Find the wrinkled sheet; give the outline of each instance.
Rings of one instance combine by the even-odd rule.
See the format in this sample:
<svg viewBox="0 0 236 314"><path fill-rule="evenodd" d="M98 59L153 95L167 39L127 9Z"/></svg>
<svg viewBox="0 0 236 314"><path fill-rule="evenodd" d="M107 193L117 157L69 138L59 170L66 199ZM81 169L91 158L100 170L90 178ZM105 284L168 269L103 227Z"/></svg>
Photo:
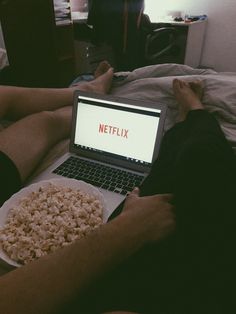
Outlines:
<svg viewBox="0 0 236 314"><path fill-rule="evenodd" d="M194 69L186 65L168 64L162 64L145 67L137 69L131 72L121 72L117 74L127 76L124 80L114 83L111 94L116 96L155 102L164 104L168 106L167 115L164 129L165 131L175 124L178 113L178 105L173 95L172 84L173 79L177 77L187 81L200 80L204 83L204 95L202 100L207 110L213 113L219 122L226 137L236 153L236 73L218 73L212 70ZM45 158L37 169L34 175L48 167L53 161L67 151L69 146L69 140L64 140L56 145Z"/></svg>
<svg viewBox="0 0 236 314"><path fill-rule="evenodd" d="M220 124L225 135L236 153L236 73L222 72L218 73L212 70L206 69L194 69L186 65L172 64L160 64L137 69L132 72L120 73L120 75L127 75L126 79L122 82L116 83L111 93L115 95L133 99L146 100L167 105L168 108L165 126L165 131L175 124L178 113L178 105L173 95L172 84L174 78L179 78L187 81L200 80L203 82L204 89L204 93L202 101L206 109L214 115Z"/></svg>
<svg viewBox="0 0 236 314"><path fill-rule="evenodd" d="M185 65L167 64L155 65L137 69L131 72L119 73L117 75L125 75L126 79L118 83L115 83L111 91L111 94L128 98L155 102L164 104L168 106L167 116L165 126L165 131L175 124L178 112L178 105L174 98L172 88L172 82L175 77L188 81L201 80L204 85L204 95L202 100L205 108L215 116L219 122L224 133L236 153L236 73L218 73L212 70L194 69ZM56 159L67 151L69 147L69 140L64 140L53 147L36 170L33 176L46 168ZM2 267L0 263L0 275L5 273L10 269Z"/></svg>
<svg viewBox="0 0 236 314"><path fill-rule="evenodd" d="M4 68L4 67L8 65L8 60L6 50L2 48L0 48L0 70Z"/></svg>

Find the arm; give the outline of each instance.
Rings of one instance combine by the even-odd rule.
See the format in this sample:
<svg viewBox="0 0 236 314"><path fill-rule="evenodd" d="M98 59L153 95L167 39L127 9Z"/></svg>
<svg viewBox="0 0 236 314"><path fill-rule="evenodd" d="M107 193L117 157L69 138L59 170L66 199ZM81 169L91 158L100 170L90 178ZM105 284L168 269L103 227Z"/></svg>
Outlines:
<svg viewBox="0 0 236 314"><path fill-rule="evenodd" d="M169 203L169 197L160 195L140 198L136 191L129 196L122 214L115 219L96 230L84 238L67 247L18 269L0 278L0 312L3 313L52 313L57 311L65 302L69 302L74 296L80 296L84 289L92 283L100 276L113 268L142 247L147 243L154 241L159 241L173 231L174 227L174 221L172 211L172 207Z"/></svg>

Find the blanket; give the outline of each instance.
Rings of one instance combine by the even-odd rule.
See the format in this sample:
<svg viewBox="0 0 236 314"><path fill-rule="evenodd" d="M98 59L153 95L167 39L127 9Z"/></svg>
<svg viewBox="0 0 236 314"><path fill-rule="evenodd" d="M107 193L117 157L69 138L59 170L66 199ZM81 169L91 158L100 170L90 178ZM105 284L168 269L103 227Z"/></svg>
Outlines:
<svg viewBox="0 0 236 314"><path fill-rule="evenodd" d="M166 120L164 130L165 131L174 125L176 121L178 113L178 105L174 97L172 86L173 79L177 77L187 81L202 80L204 88L204 95L202 101L206 109L214 115L218 121L227 139L236 154L236 72L216 72L210 69L195 69L186 65L176 64L162 64L158 65L153 65L137 69L131 72L124 72L116 73L116 76L124 76L125 79L115 81L110 94L122 97L155 102L164 104L168 107ZM34 175L47 167L59 156L68 151L68 140L57 144L44 159Z"/></svg>
<svg viewBox="0 0 236 314"><path fill-rule="evenodd" d="M162 64L149 66L137 69L131 72L122 72L116 73L116 76L121 76L126 78L121 80L115 80L110 94L122 97L150 101L157 103L167 104L168 109L164 129L166 131L176 123L178 112L178 105L173 95L172 84L174 78L177 77L187 81L198 80L203 81L204 89L203 103L206 109L212 113L219 122L226 137L236 153L236 73L218 73L212 70L206 69L194 69L186 65L172 64ZM33 177L51 165L53 161L64 153L68 151L69 145L69 140L64 140L56 145L47 155L33 174Z"/></svg>
<svg viewBox="0 0 236 314"><path fill-rule="evenodd" d="M8 61L7 54L5 49L0 48L0 70L4 68L4 67L8 65Z"/></svg>
<svg viewBox="0 0 236 314"><path fill-rule="evenodd" d="M175 77L188 81L197 80L201 80L204 85L204 95L202 100L206 109L214 115L219 122L224 133L236 153L236 73L221 73L206 69L194 69L186 65L172 64L162 64L149 66L137 69L131 72L116 73L117 76L125 76L125 79L114 83L111 94L121 97L150 101L158 103L166 104L168 108L167 112L167 116L164 129L166 131L175 124L178 112L178 105L174 97L172 87L172 82ZM46 168L57 158L68 150L69 140L63 140L50 150L32 176L34 176ZM0 276L7 271L0 268Z"/></svg>
<svg viewBox="0 0 236 314"><path fill-rule="evenodd" d="M226 137L236 153L236 73L223 72L219 73L209 69L194 69L186 65L174 64L162 64L143 67L130 72L120 73L116 75L123 75L127 76L124 80L114 84L111 94L133 99L146 100L167 105L168 108L165 126L165 131L175 124L178 112L178 105L174 97L172 87L173 79L177 77L187 81L202 80L204 88L204 95L202 101L206 109L214 115L218 121Z"/></svg>

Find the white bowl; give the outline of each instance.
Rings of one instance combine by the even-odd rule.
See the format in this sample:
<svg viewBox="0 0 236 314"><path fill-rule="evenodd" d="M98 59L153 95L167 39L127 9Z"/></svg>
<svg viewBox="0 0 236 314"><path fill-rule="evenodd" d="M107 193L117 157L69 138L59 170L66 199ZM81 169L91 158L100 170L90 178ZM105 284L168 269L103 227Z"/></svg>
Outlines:
<svg viewBox="0 0 236 314"><path fill-rule="evenodd" d="M106 223L108 219L109 214L103 194L95 187L83 181L73 179L65 178L58 179L52 179L38 182L24 188L15 194L8 200L4 203L0 209L0 227L3 227L5 223L10 209L15 206L18 205L20 200L24 197L28 196L31 192L36 191L41 187L46 187L52 184L59 186L63 186L79 189L90 195L95 196L101 203L103 207L103 222ZM12 266L18 267L22 265L14 261L8 257L6 253L2 250L1 243L0 245L0 259Z"/></svg>

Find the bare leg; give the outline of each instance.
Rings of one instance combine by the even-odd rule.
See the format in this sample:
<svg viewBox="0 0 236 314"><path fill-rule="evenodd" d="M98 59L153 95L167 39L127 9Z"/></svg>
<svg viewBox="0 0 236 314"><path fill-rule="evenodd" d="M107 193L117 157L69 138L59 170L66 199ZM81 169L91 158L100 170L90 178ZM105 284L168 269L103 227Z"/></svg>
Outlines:
<svg viewBox="0 0 236 314"><path fill-rule="evenodd" d="M46 111L30 115L16 122L4 130L0 134L0 145L1 149L15 164L20 174L22 181L26 179L51 147L56 144L60 140L65 138L69 135L71 120L71 107L69 106L52 112Z"/></svg>
<svg viewBox="0 0 236 314"><path fill-rule="evenodd" d="M73 94L74 90L67 88L60 89L32 88L26 88L11 86L0 86L0 118L4 118L8 119L12 121L20 119L28 115L36 113L43 111L51 111L56 110L64 106L72 105L73 98Z"/></svg>
<svg viewBox="0 0 236 314"><path fill-rule="evenodd" d="M74 86L74 88L79 90L88 91L104 94L107 94L110 90L112 84L113 72L113 68L109 67L107 68L109 69L102 74L98 76L97 77L95 80L88 82L80 83L76 86Z"/></svg>
<svg viewBox="0 0 236 314"><path fill-rule="evenodd" d="M110 64L106 61L102 61L102 63L101 61L94 73L94 77L96 78L100 76L109 70L109 68L111 68Z"/></svg>
<svg viewBox="0 0 236 314"><path fill-rule="evenodd" d="M184 121L187 115L187 114L190 110L199 109L204 109L202 102L201 104L202 91L202 87L201 82L196 81L196 82L187 83L187 82L177 79L176 78L173 82L173 89L175 97L179 104L179 121Z"/></svg>
<svg viewBox="0 0 236 314"><path fill-rule="evenodd" d="M94 81L82 84L75 88L59 90L39 90L35 89L36 97L31 89L25 89L21 101L26 100L25 107L22 102L20 108L11 103L8 112L13 114L14 117L25 116L25 117L11 125L7 128L0 132L0 149L14 162L20 173L22 181L24 182L51 147L64 138L68 137L70 130L72 106L62 107L68 103L72 105L73 94L74 90L78 88L85 91L91 91L99 93L106 93L110 90L113 74L113 69L109 68L105 73L97 77ZM53 101L53 97L59 94L63 98L63 102L58 97L59 106L55 104L51 105L46 96ZM63 108L52 111L48 111L58 106ZM16 93L20 98L20 89ZM45 108L46 109L38 113L39 109ZM31 99L27 99L26 95L31 97ZM51 109L46 110L47 106ZM45 99L46 105L43 102Z"/></svg>
<svg viewBox="0 0 236 314"><path fill-rule="evenodd" d="M194 81L189 82L189 85L193 91L199 98L201 100L202 100L203 94L203 85L202 81L198 80Z"/></svg>
<svg viewBox="0 0 236 314"><path fill-rule="evenodd" d="M105 62L99 65L97 71L97 78L93 81L76 85L70 88L57 89L35 88L26 88L10 86L0 86L0 118L6 118L10 120L17 120L31 114L43 111L51 111L56 110L64 106L68 106L72 105L74 91L77 89L85 91L91 91L99 93L108 93L111 87L113 75L113 69Z"/></svg>

